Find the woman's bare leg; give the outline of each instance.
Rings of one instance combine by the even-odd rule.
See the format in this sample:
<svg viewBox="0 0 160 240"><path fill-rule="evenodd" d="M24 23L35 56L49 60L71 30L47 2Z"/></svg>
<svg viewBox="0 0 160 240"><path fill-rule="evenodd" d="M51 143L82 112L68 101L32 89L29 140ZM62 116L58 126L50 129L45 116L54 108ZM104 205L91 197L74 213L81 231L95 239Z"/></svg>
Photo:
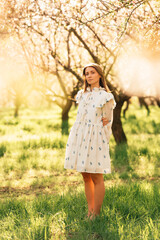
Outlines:
<svg viewBox="0 0 160 240"><path fill-rule="evenodd" d="M99 174L91 173L91 178L94 184L94 207L93 211L94 215L98 215L100 214L100 210L104 199L105 193L105 189L103 177L103 174Z"/></svg>
<svg viewBox="0 0 160 240"><path fill-rule="evenodd" d="M88 218L91 214L92 215L94 208L94 184L92 180L91 175L90 173L82 173L83 178L85 185L85 193L88 205Z"/></svg>

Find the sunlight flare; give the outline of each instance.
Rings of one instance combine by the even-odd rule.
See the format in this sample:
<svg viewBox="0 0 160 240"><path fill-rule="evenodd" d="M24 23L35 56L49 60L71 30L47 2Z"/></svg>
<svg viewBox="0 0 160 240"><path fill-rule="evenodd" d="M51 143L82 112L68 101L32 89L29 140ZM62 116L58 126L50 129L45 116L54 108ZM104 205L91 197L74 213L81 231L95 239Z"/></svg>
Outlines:
<svg viewBox="0 0 160 240"><path fill-rule="evenodd" d="M159 97L160 95L160 67L159 69L160 63L160 58L159 54L154 52L150 49L138 48L137 46L133 45L128 45L126 44L121 52L121 53L118 59L116 69L120 86L123 90L123 91L129 95L135 95L141 97L146 96L150 96Z"/></svg>

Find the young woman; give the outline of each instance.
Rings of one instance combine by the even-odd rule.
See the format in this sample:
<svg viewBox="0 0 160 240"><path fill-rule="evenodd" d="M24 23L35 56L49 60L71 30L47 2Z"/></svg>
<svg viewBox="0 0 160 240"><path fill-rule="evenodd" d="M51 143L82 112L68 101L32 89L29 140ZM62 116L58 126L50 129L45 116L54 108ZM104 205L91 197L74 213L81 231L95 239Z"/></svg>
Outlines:
<svg viewBox="0 0 160 240"><path fill-rule="evenodd" d="M113 119L113 110L116 105L113 95L109 91L108 87L106 85L104 78L103 72L101 68L98 64L92 63L84 67L83 71L84 81L84 90L79 90L76 97L77 103L79 103L76 120L74 124L71 129L66 147L65 162L64 168L69 169L74 169L78 171L82 174L85 186L85 191L86 197L88 204L88 217L92 219L96 216L100 214L100 210L102 205L105 193L105 189L104 185L103 174L111 173L111 168L109 150L109 142L110 136L112 132L111 127Z"/></svg>

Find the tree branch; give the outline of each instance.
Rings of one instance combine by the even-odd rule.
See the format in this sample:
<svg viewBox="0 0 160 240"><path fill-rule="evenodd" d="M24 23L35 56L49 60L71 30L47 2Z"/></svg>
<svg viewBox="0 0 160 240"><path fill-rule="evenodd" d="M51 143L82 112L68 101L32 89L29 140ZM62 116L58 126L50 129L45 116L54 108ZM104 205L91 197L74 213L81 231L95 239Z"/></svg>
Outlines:
<svg viewBox="0 0 160 240"><path fill-rule="evenodd" d="M89 47L83 39L77 32L74 28L69 29L71 30L80 41L84 46L87 51L88 51L92 58L93 58L94 62L99 63L99 61L98 57L97 57L93 54L93 50L92 52Z"/></svg>

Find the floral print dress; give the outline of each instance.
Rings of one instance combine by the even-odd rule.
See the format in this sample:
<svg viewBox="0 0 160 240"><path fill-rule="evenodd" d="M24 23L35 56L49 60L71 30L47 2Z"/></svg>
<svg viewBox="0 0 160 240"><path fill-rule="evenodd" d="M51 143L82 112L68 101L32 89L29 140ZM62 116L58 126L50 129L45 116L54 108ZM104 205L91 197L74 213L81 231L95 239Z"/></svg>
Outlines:
<svg viewBox="0 0 160 240"><path fill-rule="evenodd" d="M111 128L113 119L113 110L116 105L113 94L106 92L105 88L99 87L94 87L91 92L90 86L85 93L84 90L79 90L76 97L77 103L79 103L76 120L71 129L68 139L66 147L65 160L64 168L69 169L74 169L80 172L97 173L102 173L106 174L111 172L111 167L109 151L109 142L110 136L112 132ZM102 117L106 117L110 121L107 125L103 126Z"/></svg>

